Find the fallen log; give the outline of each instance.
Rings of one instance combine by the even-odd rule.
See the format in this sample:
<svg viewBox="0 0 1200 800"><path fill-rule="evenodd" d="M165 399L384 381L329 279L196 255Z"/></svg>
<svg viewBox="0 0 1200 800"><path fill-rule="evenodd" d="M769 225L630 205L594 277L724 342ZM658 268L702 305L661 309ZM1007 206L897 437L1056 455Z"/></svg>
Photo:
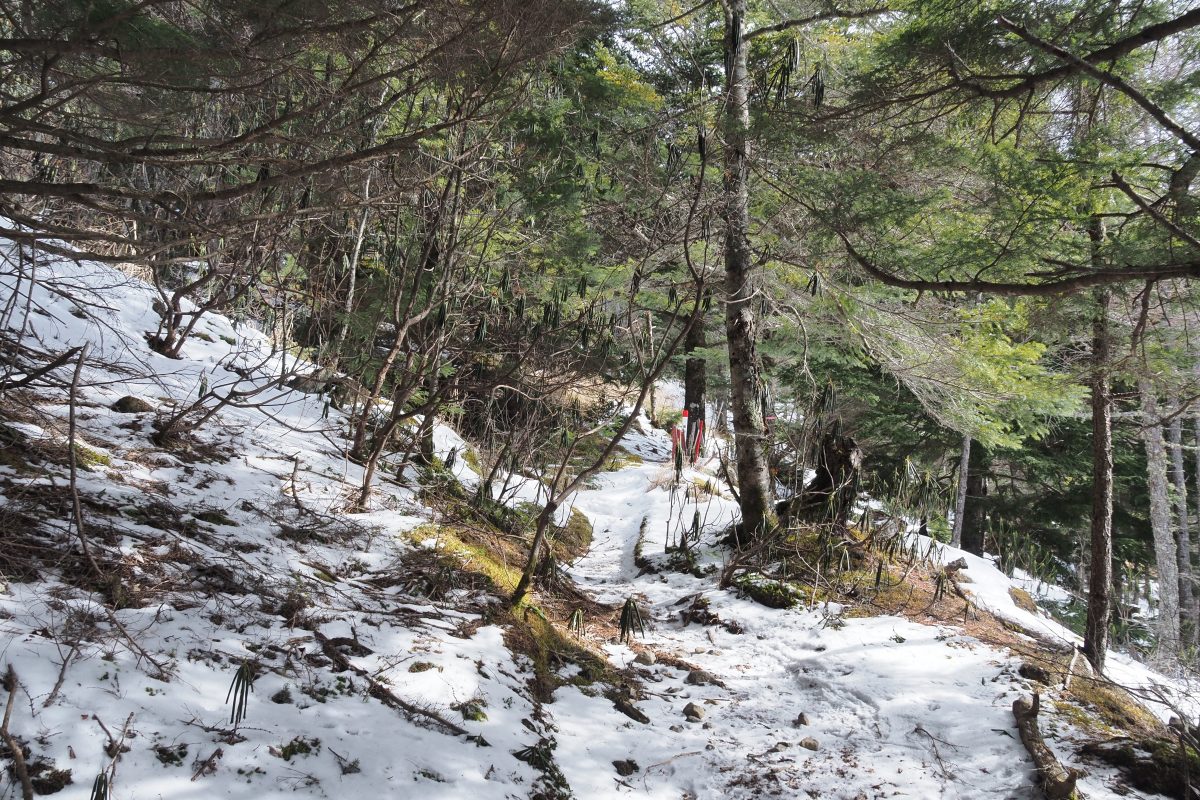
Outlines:
<svg viewBox="0 0 1200 800"><path fill-rule="evenodd" d="M1031 700L1021 697L1014 701L1013 710L1022 742L1035 764L1042 790L1047 800L1083 800L1076 788L1076 782L1083 773L1075 768L1064 767L1046 744L1039 730L1037 719L1040 709L1040 694L1035 692Z"/></svg>

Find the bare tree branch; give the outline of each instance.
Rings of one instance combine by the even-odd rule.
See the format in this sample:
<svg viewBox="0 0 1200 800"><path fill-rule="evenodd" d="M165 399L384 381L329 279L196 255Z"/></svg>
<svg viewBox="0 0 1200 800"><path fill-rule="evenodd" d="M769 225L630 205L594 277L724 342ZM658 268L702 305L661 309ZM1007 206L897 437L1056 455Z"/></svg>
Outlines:
<svg viewBox="0 0 1200 800"><path fill-rule="evenodd" d="M1130 266L1124 269L1090 270L1074 276L1037 283L1001 282L975 279L946 281L903 278L877 265L857 250L843 233L835 231L853 260L871 276L890 286L917 291L966 292L982 292L1007 296L1050 296L1076 292L1086 288L1127 282L1200 276L1200 260L1171 265L1149 267Z"/></svg>
<svg viewBox="0 0 1200 800"><path fill-rule="evenodd" d="M820 22L838 19L861 19L889 13L891 9L884 7L878 7L856 11L835 9L806 17L789 19L774 24L761 27L742 35L742 42L749 41L760 36L779 32Z"/></svg>
<svg viewBox="0 0 1200 800"><path fill-rule="evenodd" d="M1079 57L1060 47L1037 36L1027 29L1002 16L997 18L998 24L1017 35L1030 44L1064 61L1075 69L1089 75L1099 81L1116 89L1126 95L1144 110L1164 128L1194 151L1200 151L1200 136L1191 133L1169 116L1163 108L1149 99L1141 92L1113 73L1099 69L1088 59ZM1195 16L1194 25L1200 25L1200 10L1184 16Z"/></svg>

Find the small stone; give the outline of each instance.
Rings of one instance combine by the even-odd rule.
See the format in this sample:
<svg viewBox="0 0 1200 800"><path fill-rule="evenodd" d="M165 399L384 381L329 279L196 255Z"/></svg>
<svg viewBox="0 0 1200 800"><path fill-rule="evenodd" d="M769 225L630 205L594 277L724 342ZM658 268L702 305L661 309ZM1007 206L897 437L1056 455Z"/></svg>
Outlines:
<svg viewBox="0 0 1200 800"><path fill-rule="evenodd" d="M615 760L612 762L616 771L620 776L625 777L638 772L640 768L636 761L629 759L624 760Z"/></svg>
<svg viewBox="0 0 1200 800"><path fill-rule="evenodd" d="M1050 673L1044 668L1036 664L1024 663L1019 667L1019 674L1027 679L1048 685L1052 683L1053 679Z"/></svg>
<svg viewBox="0 0 1200 800"><path fill-rule="evenodd" d="M616 709L637 722L644 724L649 724L650 719L627 699L618 695L611 698Z"/></svg>
<svg viewBox="0 0 1200 800"><path fill-rule="evenodd" d="M684 682L690 685L710 685L717 684L720 682L710 673L703 670L693 670L688 675Z"/></svg>
<svg viewBox="0 0 1200 800"><path fill-rule="evenodd" d="M669 726L669 730L673 732L681 732L685 729L680 725L677 724Z"/></svg>
<svg viewBox="0 0 1200 800"><path fill-rule="evenodd" d="M819 743L814 737L806 737L799 742L800 746L813 751L817 751L819 748Z"/></svg>
<svg viewBox="0 0 1200 800"><path fill-rule="evenodd" d="M113 404L111 409L119 413L145 413L153 410L154 406L144 399L132 396L124 396L119 399Z"/></svg>
<svg viewBox="0 0 1200 800"><path fill-rule="evenodd" d="M683 715L691 721L700 721L705 715L705 710L693 702L690 702L683 708Z"/></svg>
<svg viewBox="0 0 1200 800"><path fill-rule="evenodd" d="M782 752L788 749L789 743L781 741L776 743L773 749L776 752Z"/></svg>
<svg viewBox="0 0 1200 800"><path fill-rule="evenodd" d="M797 716L793 722L793 727L802 727L810 724L810 719L806 712L802 712Z"/></svg>
<svg viewBox="0 0 1200 800"><path fill-rule="evenodd" d="M641 652L635 657L634 661L639 664L646 665L654 665L657 661L655 654L652 651L646 650Z"/></svg>

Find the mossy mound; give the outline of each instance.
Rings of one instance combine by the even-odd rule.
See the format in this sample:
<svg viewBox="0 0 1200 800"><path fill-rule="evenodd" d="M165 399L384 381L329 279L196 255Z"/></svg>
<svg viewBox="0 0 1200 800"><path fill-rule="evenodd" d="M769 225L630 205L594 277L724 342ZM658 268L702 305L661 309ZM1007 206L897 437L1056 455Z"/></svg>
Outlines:
<svg viewBox="0 0 1200 800"><path fill-rule="evenodd" d="M1008 593L1017 607L1031 613L1038 613L1038 608L1032 596L1026 591L1017 587L1010 587Z"/></svg>
<svg viewBox="0 0 1200 800"><path fill-rule="evenodd" d="M1140 739L1122 737L1106 741L1089 743L1082 748L1082 752L1116 767L1120 770L1122 777L1137 789L1182 800L1195 796L1189 786L1195 775L1200 775L1200 755L1192 748L1181 749L1178 743L1155 737Z"/></svg>
<svg viewBox="0 0 1200 800"><path fill-rule="evenodd" d="M149 412L154 410L154 406L144 399L129 395L120 398L111 406L112 410L119 413L128 414L132 414Z"/></svg>
<svg viewBox="0 0 1200 800"><path fill-rule="evenodd" d="M461 584L474 582L455 581L449 573L454 571L468 573L485 579L486 588L498 594L511 593L521 576L516 561L504 559L482 543L467 540L468 531L449 526L429 524L420 526L408 532L407 537L415 543L421 544L433 540L432 552L436 555L436 563L427 570L430 574L427 578L435 583L450 583L455 585L440 588L463 588ZM413 590L423 591L422 581L413 579Z"/></svg>
<svg viewBox="0 0 1200 800"><path fill-rule="evenodd" d="M572 508L566 526L556 527L552 539L562 557L566 559L573 559L585 554L590 547L593 536L593 526L589 518L576 508Z"/></svg>
<svg viewBox="0 0 1200 800"><path fill-rule="evenodd" d="M1077 675L1070 685L1067 696L1094 714L1099 728L1124 733L1132 736L1152 738L1161 734L1163 727L1161 722L1121 687L1102 681Z"/></svg>
<svg viewBox="0 0 1200 800"><path fill-rule="evenodd" d="M808 599L808 595L799 587L789 582L768 578L762 576L742 575L734 580L734 585L743 593L757 602L768 607L778 609L791 608Z"/></svg>

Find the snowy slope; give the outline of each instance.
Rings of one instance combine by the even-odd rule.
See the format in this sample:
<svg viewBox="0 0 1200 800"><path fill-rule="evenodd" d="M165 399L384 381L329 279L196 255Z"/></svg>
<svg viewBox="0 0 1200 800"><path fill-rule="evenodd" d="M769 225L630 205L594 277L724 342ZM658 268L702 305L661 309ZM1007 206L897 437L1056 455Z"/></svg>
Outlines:
<svg viewBox="0 0 1200 800"><path fill-rule="evenodd" d="M226 409L200 430L189 450L165 452L148 444L154 416L196 396L199 385L268 385L293 358L274 351L260 331L210 315L177 361L153 354L142 336L156 325L149 288L103 265L50 262L39 268L37 285L16 284L0 264L0 303L17 298L12 328L23 328L49 353L92 342L79 399L80 437L90 455L78 478L92 540L101 544L116 585L87 584L70 561L44 566L39 580L6 579L0 587L0 667L11 663L20 682L10 727L38 761L72 774L62 798L86 798L99 771L113 774L112 798L352 796L512 798L555 795L542 754L549 752L575 798L865 797L1025 798L1034 792L1032 769L1013 729L1011 702L1029 689L1011 656L946 626L920 624L895 615L843 620L836 605L774 611L715 587L716 579L668 570L642 575L635 554L662 566L666 547L699 510L704 530L698 562L719 568L723 553L712 541L737 511L730 497L670 490L667 436L646 424L624 444L644 462L600 477L571 501L594 522L593 548L568 570L585 594L612 608L635 596L648 627L630 646L605 637L617 615L591 620L583 640L642 682L627 700L649 720L636 722L594 686L565 684L546 705L531 690L532 664L508 648L497 599L474 585L451 585L436 603L418 595L417 584L433 575L427 537L408 534L431 518L412 488L381 478L367 513L348 512L363 473L343 454L345 419L317 396L271 387L262 406ZM0 470L0 521L36 519L63 544L70 532L65 471L48 460L23 469L4 459ZM41 400L8 423L32 452L63 445L68 407L61 393ZM968 566L977 603L1029 626L1068 635L1011 604L1006 578L984 559ZM249 662L258 674L245 720L234 726L226 696L240 665ZM1115 797L1110 774L1094 768L1082 787L1089 798ZM723 624L686 624L680 616L699 596ZM160 411L120 415L108 406L129 393L147 400ZM439 426L436 445L443 456L468 446L451 430ZM539 483L520 478L516 499L537 500ZM111 617L97 602L98 591L125 601ZM121 587L157 585L154 597L122 596ZM454 471L466 485L479 479L460 458ZM717 484L704 463L686 478ZM1138 683L1156 679L1148 671L1121 664ZM1070 760L1065 721L1055 746Z"/></svg>
<svg viewBox="0 0 1200 800"><path fill-rule="evenodd" d="M596 519L598 548L571 571L581 584L609 600L635 593L644 598L655 622L645 645L719 677L724 686L687 684L685 671L661 664L645 668L649 694L641 705L653 722L637 732L639 761L646 769L630 786L653 797L796 796L800 790L824 797L1020 797L1033 785L1023 752L1014 739L994 731L1012 729L1010 705L1020 688L1010 659L948 629L915 624L897 617L843 620L841 628L828 624L824 610L773 610L713 589L711 580L678 573L637 577L632 554L643 513L649 515L647 552L663 550L670 509L666 490L645 491L665 465L652 463L609 477L602 488L581 494L574 502ZM572 785L593 787L590 796L606 797L602 766L621 749L584 731L559 743ZM743 632L735 634L719 626L680 625L678 600L703 592L711 610L727 623L736 622ZM713 529L720 529L734 511L731 500L703 504ZM703 723L686 722L681 709L690 701L705 708ZM627 648L609 647L615 660L630 660ZM800 745L807 736L815 740L815 752ZM691 506L678 516L691 519ZM557 712L560 728L569 725Z"/></svg>
<svg viewBox="0 0 1200 800"><path fill-rule="evenodd" d="M147 444L154 413L126 416L107 407L129 393L166 408L194 397L203 377L210 386L269 383L281 365L262 334L212 315L198 328L212 340L192 339L178 361L151 353L141 335L155 327L149 288L101 265L58 263L42 266L37 285L17 287L35 311L27 319L33 337L51 353L92 342L79 400L81 440L96 463L80 473L79 488L95 524L89 536L117 540L124 570L160 578L165 593L152 604L123 609L107 620L89 593L60 581L4 582L0 598L0 663L13 665L21 685L11 730L32 747L34 757L72 772L62 798L90 796L93 776L110 768L109 733L128 747L116 763L113 798L206 797L343 796L350 791L390 795L396 786L414 786L426 797L524 797L537 777L535 769L511 754L539 740L521 721L537 717L522 664L503 644L503 631L480 615L493 599L460 592L456 603L433 605L403 591L412 574L400 560L414 548L402 534L429 519L410 489L384 482L369 514L345 513L362 471L341 453L339 413L322 420L322 399L283 389L271 390L257 408L224 410L215 422L197 431L195 451L211 446L212 454L166 453ZM43 492L64 493L65 471L47 466L29 472L3 466L4 503L10 511ZM66 402L40 403L37 416L13 425L33 444L63 442ZM247 659L259 672L245 721L234 729L226 696L238 666ZM367 695L379 687L415 708L428 708L467 732L457 736L425 716L400 713ZM320 636L366 675L336 672ZM246 382L225 367L258 363L263 367ZM67 531L68 515L49 516L45 526ZM71 310L81 305L97 319L79 319ZM14 289L9 276L0 281L5 300ZM165 674L141 655L151 653Z"/></svg>

